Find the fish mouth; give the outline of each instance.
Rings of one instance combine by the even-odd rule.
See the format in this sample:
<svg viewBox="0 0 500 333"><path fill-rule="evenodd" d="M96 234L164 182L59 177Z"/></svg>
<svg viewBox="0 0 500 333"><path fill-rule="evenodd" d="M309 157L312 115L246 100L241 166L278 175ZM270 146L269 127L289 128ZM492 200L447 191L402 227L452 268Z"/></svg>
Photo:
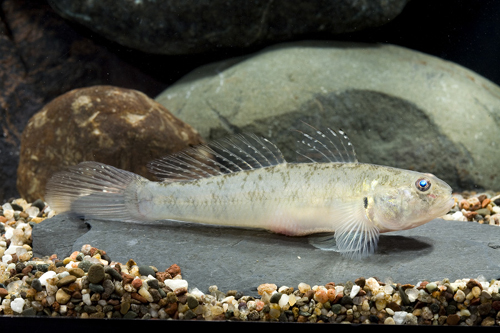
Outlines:
<svg viewBox="0 0 500 333"><path fill-rule="evenodd" d="M439 217L446 215L455 204L455 200L450 194L449 198L447 200L443 200L442 208L440 211Z"/></svg>

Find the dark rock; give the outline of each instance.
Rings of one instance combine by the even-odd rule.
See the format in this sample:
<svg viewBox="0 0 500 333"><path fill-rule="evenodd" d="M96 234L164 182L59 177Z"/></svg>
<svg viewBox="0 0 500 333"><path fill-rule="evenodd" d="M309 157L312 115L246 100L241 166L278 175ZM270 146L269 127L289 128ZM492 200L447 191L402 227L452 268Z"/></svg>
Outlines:
<svg viewBox="0 0 500 333"><path fill-rule="evenodd" d="M43 223L36 224L33 226L32 243L36 250L34 250L34 256L41 258L44 256L50 256L57 251L57 255L62 258L71 256L72 251L72 245L77 239L88 231L89 227L84 221L69 216L64 214L59 214L54 217L43 221Z"/></svg>
<svg viewBox="0 0 500 333"><path fill-rule="evenodd" d="M115 55L107 48L83 36L55 12L45 1L31 0L5 0L0 3L0 116L2 126L2 134L0 138L0 150L3 156L10 156L0 160L0 202L4 202L7 198L19 196L16 186L16 178L21 141L21 133L30 117L52 99L74 88L103 84L115 84L128 88L137 89L153 95L160 91L160 87L166 86Z"/></svg>
<svg viewBox="0 0 500 333"><path fill-rule="evenodd" d="M355 31L386 24L400 13L408 1L404 0L392 0L383 2L371 1L354 2L345 0L297 1L290 2L285 0L271 1L260 0L249 2L216 0L209 3L175 0L163 0L152 2L101 3L84 0L53 0L48 1L58 13L89 28L118 43L147 52L166 54L182 54L197 53L232 48L246 48L266 43L288 40L309 33L321 33L326 36Z"/></svg>
<svg viewBox="0 0 500 333"><path fill-rule="evenodd" d="M153 159L184 149L192 145L201 143L201 138L197 132L189 126L170 114L168 110L139 91L107 86L94 86L73 90L53 100L31 118L23 131L21 143L21 151L18 172L17 187L22 197L29 201L44 196L46 183L52 174L66 166L89 160L101 162L151 178L146 164Z"/></svg>
<svg viewBox="0 0 500 333"><path fill-rule="evenodd" d="M436 219L420 227L381 235L377 252L368 258L358 261L342 257L339 253L319 250L310 245L306 237L288 237L258 230L245 230L230 228L205 226L186 223L160 222L154 225L145 225L129 223L90 221L92 228L88 233L62 247L63 252L71 245L76 252L86 243L108 252L117 262L126 263L131 257L137 262L148 263L162 271L176 262L182 269L182 275L189 283L189 289L196 287L204 292L212 285L217 285L220 290L237 290L246 295L257 296L256 288L261 284L269 281L278 285L296 286L301 282L320 284L335 282L353 281L362 276L367 277L378 276L382 281L389 277L392 281L415 284L420 281L437 281L447 277L451 280L482 275L487 279L497 278L500 259L499 250L489 247L487 243L500 238L500 227ZM54 239L47 234L44 242L36 234L39 230L35 228L32 235L42 243L51 243ZM440 262L439 267L428 265L429 261ZM58 254L58 248L54 247L49 252ZM329 262L331 269L325 269L324 262ZM457 239L457 235L467 235L467 237ZM256 256L266 258L257 261ZM50 218L39 225L50 222Z"/></svg>

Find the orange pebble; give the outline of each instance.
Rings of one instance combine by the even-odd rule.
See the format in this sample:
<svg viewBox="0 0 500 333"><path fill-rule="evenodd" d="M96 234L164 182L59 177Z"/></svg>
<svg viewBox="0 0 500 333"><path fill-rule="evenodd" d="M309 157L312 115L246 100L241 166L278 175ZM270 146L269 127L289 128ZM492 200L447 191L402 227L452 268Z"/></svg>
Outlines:
<svg viewBox="0 0 500 333"><path fill-rule="evenodd" d="M317 289L314 295L314 299L318 302L322 303L326 303L329 299L327 292L325 289Z"/></svg>
<svg viewBox="0 0 500 333"><path fill-rule="evenodd" d="M482 208L488 207L486 206L492 201L488 198L487 198L483 200L481 204Z"/></svg>
<svg viewBox="0 0 500 333"><path fill-rule="evenodd" d="M329 301L332 302L336 299L336 290L333 288L327 290L327 296Z"/></svg>

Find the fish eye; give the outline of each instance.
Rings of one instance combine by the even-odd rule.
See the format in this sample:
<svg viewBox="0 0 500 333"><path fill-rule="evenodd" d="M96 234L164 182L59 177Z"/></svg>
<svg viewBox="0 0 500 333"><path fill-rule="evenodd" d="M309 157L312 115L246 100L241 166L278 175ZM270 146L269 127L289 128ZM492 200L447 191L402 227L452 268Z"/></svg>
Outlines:
<svg viewBox="0 0 500 333"><path fill-rule="evenodd" d="M424 178L421 178L417 180L415 184L416 188L421 191L424 192L430 189L431 185L431 182L428 180Z"/></svg>

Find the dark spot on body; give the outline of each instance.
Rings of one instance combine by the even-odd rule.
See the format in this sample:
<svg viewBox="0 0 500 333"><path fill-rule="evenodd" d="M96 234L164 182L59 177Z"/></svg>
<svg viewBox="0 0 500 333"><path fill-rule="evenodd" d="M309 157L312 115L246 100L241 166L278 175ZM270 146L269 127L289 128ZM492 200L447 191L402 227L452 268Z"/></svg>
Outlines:
<svg viewBox="0 0 500 333"><path fill-rule="evenodd" d="M367 209L368 205L368 198L366 197L363 198L364 208Z"/></svg>

